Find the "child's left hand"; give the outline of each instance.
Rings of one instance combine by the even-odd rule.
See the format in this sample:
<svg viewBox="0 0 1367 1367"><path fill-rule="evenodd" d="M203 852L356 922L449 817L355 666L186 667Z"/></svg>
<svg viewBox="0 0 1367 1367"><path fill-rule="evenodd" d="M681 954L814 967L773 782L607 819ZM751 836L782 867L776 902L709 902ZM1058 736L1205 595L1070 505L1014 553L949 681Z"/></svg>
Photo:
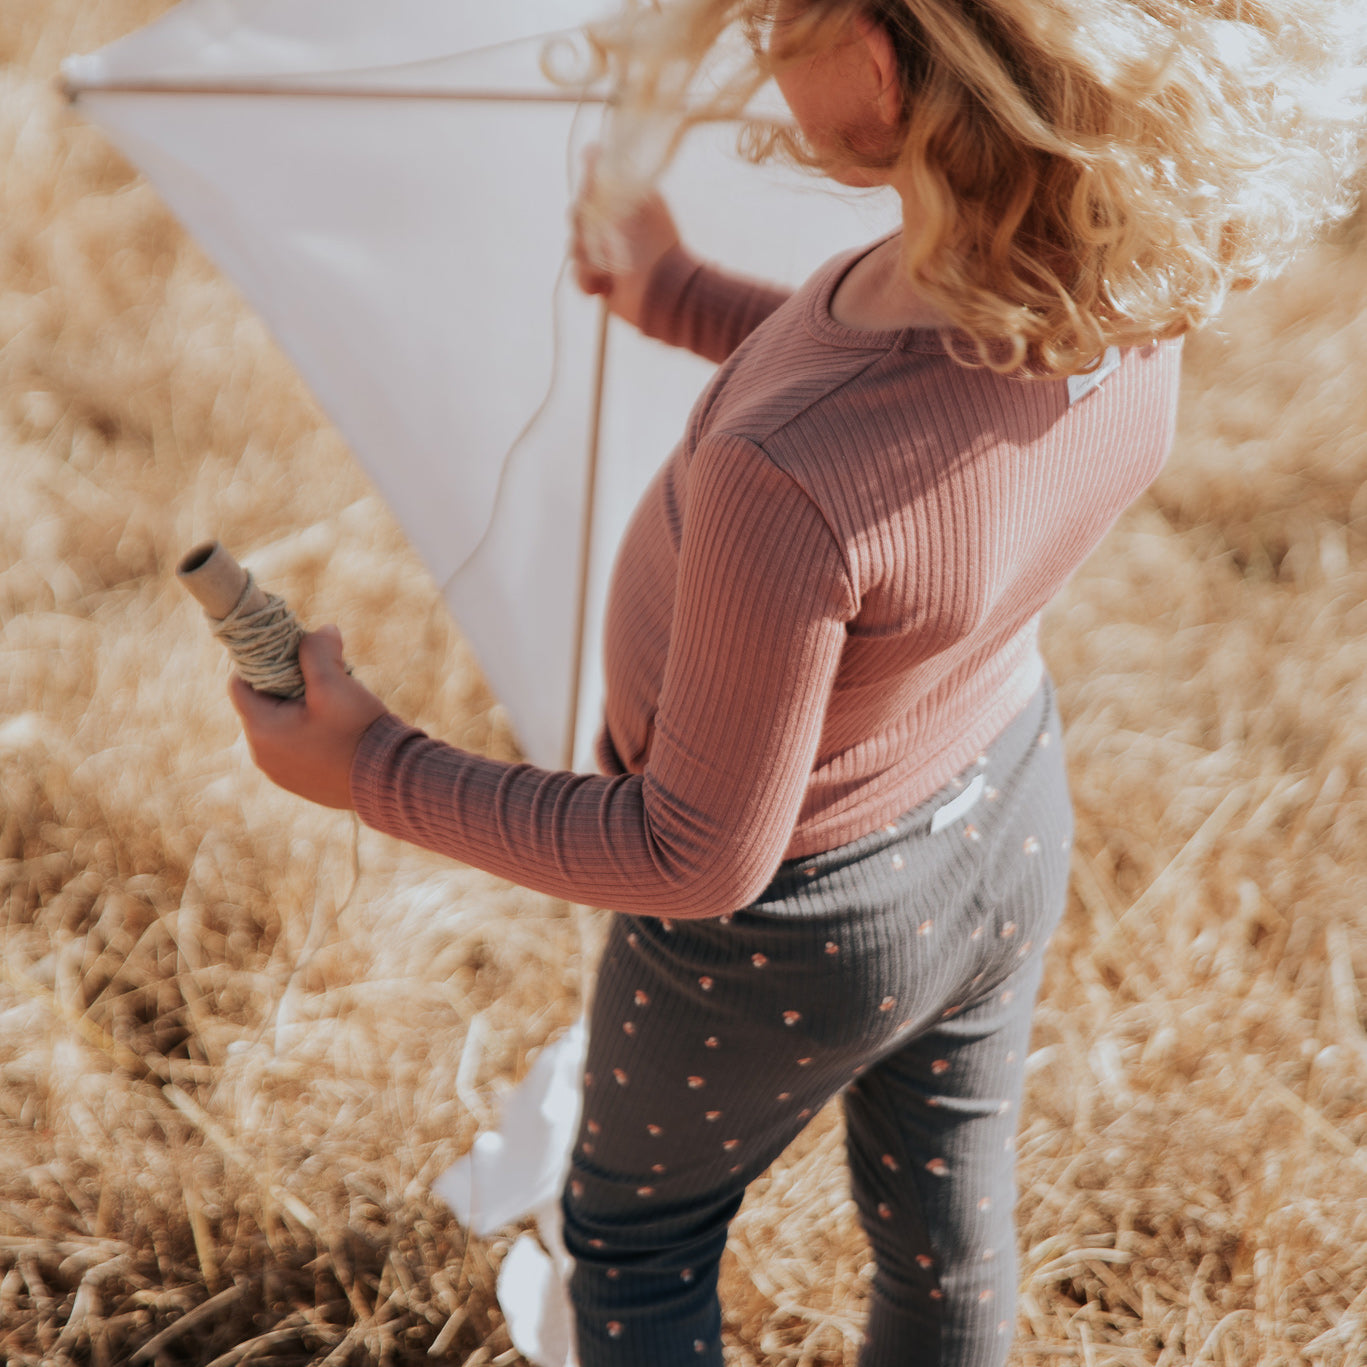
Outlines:
<svg viewBox="0 0 1367 1367"><path fill-rule="evenodd" d="M256 691L237 676L230 683L230 698L241 717L252 756L259 768L276 784L311 801L334 808L352 809L348 774L363 731L389 710L373 693L347 674L339 628L327 626L304 636L298 657L306 688L303 699L284 701Z"/></svg>

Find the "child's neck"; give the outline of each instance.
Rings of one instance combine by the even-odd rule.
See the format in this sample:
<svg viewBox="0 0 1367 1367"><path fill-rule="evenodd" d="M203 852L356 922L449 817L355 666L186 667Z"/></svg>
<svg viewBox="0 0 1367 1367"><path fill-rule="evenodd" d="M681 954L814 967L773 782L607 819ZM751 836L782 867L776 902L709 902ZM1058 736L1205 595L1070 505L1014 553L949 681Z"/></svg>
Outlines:
<svg viewBox="0 0 1367 1367"><path fill-rule="evenodd" d="M840 282L831 301L830 312L836 322L853 329L878 331L943 327L949 325L949 319L918 295L902 263L902 237L900 233L858 260Z"/></svg>

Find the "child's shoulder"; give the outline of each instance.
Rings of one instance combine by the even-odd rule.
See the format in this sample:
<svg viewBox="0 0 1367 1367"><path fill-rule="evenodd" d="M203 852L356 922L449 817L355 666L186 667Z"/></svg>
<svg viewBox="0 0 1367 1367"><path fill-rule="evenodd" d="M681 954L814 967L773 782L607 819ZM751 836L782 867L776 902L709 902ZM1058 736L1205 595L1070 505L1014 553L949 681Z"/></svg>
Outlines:
<svg viewBox="0 0 1367 1367"><path fill-rule="evenodd" d="M1146 484L1160 467L1172 440L1180 366L1181 343L1167 342L1126 350L1085 383L1007 375L956 360L947 337L929 333L879 351L832 350L795 339L785 348L734 358L734 371L697 418L695 445L711 436L739 438L792 478L825 513L831 525L856 536L873 521L909 517L918 504L976 501L985 489L1023 488L1053 481L1063 467L1076 472L1079 498L1111 479L1113 464L1138 465ZM1111 451L1119 436L1127 450Z"/></svg>

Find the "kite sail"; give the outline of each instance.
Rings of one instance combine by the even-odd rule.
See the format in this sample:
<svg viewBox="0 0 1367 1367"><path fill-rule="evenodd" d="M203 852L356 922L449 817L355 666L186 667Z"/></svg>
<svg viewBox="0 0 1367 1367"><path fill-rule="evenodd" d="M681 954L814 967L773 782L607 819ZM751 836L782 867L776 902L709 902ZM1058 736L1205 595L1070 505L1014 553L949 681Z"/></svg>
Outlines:
<svg viewBox="0 0 1367 1367"><path fill-rule="evenodd" d="M542 73L542 52L556 35L571 46L583 24L604 14L599 0L186 0L153 24L63 68L69 94L141 170L267 323L382 494L436 582L533 763L587 769L601 706L600 619L613 553L638 496L679 437L710 365L638 335L579 294L564 266L579 151L602 135L606 90L557 86ZM766 278L796 283L834 252L871 238L897 221L888 200L834 195L804 175L748 165L734 154L736 127L719 124L694 131L662 185L693 251Z"/></svg>
<svg viewBox="0 0 1367 1367"><path fill-rule="evenodd" d="M157 187L178 216L264 318L389 505L430 572L507 711L525 754L540 766L588 768L601 705L599 633L611 559L636 499L683 432L690 407L712 372L709 363L643 338L579 294L566 270L569 213L581 148L602 136L606 91L555 86L540 68L547 41L558 34L567 42L603 8L590 0L186 0L152 25L63 68L70 95ZM558 1367L574 1362L555 1200L576 1116L582 1028L548 1051L514 1104L516 1144L490 1134L438 1184L464 1223L480 1229L532 1212L551 1258L524 1235L503 1267L498 1290L515 1340L531 1361ZM797 173L752 167L735 156L735 125L694 129L662 185L692 250L768 279L796 283L832 254L884 231L898 220L889 199L837 196ZM474 1209L474 1188L512 1195L495 1209Z"/></svg>

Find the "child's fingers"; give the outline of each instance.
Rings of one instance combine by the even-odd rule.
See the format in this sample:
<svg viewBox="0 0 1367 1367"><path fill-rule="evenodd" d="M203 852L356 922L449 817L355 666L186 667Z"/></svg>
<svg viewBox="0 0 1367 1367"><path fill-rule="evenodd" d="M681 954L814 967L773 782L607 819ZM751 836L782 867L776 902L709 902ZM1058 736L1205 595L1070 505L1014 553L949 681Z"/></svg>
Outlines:
<svg viewBox="0 0 1367 1367"><path fill-rule="evenodd" d="M608 295L612 292L613 282L611 276L589 269L576 267L575 274L576 283L582 292L591 296Z"/></svg>
<svg viewBox="0 0 1367 1367"><path fill-rule="evenodd" d="M313 632L307 633L299 644L299 662L306 688L309 693L319 687L325 687L346 674L343 642L339 629L332 623Z"/></svg>
<svg viewBox="0 0 1367 1367"><path fill-rule="evenodd" d="M582 158L583 172L579 183L575 191L574 198L570 211L571 222L577 236L581 230L582 206L592 195L599 148L595 145L590 145L584 152Z"/></svg>
<svg viewBox="0 0 1367 1367"><path fill-rule="evenodd" d="M613 285L612 276L593 263L581 245L576 243L572 255L572 259L576 284L584 292L591 295L605 294L610 293Z"/></svg>
<svg viewBox="0 0 1367 1367"><path fill-rule="evenodd" d="M591 259L583 236L581 220L577 214L573 217L573 232L570 249L576 284L585 293L591 295L610 294L613 284L613 278Z"/></svg>
<svg viewBox="0 0 1367 1367"><path fill-rule="evenodd" d="M234 674L229 681L230 700L244 722L257 729L261 729L278 722L282 714L298 713L303 705L297 700L289 700L255 690L239 675Z"/></svg>
<svg viewBox="0 0 1367 1367"><path fill-rule="evenodd" d="M584 148L581 159L585 184L591 184L596 173L596 169L601 155L601 145L595 142L589 144Z"/></svg>

